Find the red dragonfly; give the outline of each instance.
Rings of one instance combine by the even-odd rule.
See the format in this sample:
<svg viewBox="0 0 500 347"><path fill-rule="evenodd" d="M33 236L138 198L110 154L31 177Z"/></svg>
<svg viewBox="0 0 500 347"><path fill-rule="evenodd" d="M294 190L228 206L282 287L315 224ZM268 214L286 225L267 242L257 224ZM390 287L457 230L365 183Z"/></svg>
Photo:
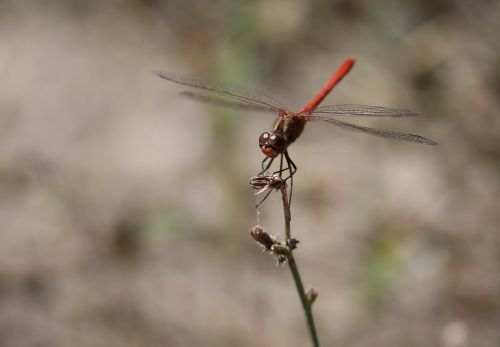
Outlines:
<svg viewBox="0 0 500 347"><path fill-rule="evenodd" d="M351 69L356 59L350 58L343 63L313 99L298 112L293 112L286 109L281 103L266 95L258 92L213 82L192 76L162 71L153 71L157 76L172 82L203 90L212 94L200 94L192 92L181 92L182 96L198 101L215 105L247 110L273 113L277 114L272 131L262 133L259 138L259 146L262 152L266 157L262 163L262 174L267 171L275 158L281 155L280 175L284 170L289 170L289 175L286 179L292 178L291 185L293 186L293 174L298 170L288 154L288 148L301 134L306 123L311 120L321 120L332 124L344 129L368 134L386 138L429 145L437 145L433 140L417 135L371 128L357 125L336 119L335 117L364 116L375 117L398 117L415 116L420 113L404 109L375 106L346 104L317 107L323 100ZM282 169L283 155L287 161L288 169Z"/></svg>

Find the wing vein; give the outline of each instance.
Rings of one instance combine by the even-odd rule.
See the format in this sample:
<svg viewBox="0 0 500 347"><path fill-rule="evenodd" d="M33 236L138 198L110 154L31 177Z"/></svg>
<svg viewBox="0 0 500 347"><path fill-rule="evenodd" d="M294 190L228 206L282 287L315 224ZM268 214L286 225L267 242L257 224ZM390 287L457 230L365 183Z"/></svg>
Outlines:
<svg viewBox="0 0 500 347"><path fill-rule="evenodd" d="M161 78L175 83L212 92L240 101L259 105L263 107L266 107L276 112L281 112L285 110L284 106L279 102L264 94L256 91L233 86L224 85L224 84L207 80L193 76L181 74L162 71L153 71L154 74Z"/></svg>
<svg viewBox="0 0 500 347"><path fill-rule="evenodd" d="M345 104L341 105L331 105L327 106L319 107L309 114L314 115L321 115L344 116L361 116L384 117L399 117L416 116L420 113L413 111L409 110L400 108L395 108L380 106Z"/></svg>
<svg viewBox="0 0 500 347"><path fill-rule="evenodd" d="M361 126L330 118L318 118L317 118L333 124L343 129L349 130L351 131L364 133L385 138L393 139L403 141L423 144L430 145L436 145L437 143L430 139L418 135L406 133L392 131L372 128Z"/></svg>

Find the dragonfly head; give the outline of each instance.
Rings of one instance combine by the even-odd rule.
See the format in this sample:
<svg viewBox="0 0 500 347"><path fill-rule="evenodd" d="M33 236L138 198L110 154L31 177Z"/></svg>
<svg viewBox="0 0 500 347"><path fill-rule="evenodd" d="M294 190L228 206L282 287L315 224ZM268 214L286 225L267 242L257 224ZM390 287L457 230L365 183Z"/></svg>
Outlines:
<svg viewBox="0 0 500 347"><path fill-rule="evenodd" d="M265 132L260 135L259 140L259 146L263 154L270 158L274 158L285 151L287 147L287 142L286 138L283 133L278 132L268 133L270 132Z"/></svg>

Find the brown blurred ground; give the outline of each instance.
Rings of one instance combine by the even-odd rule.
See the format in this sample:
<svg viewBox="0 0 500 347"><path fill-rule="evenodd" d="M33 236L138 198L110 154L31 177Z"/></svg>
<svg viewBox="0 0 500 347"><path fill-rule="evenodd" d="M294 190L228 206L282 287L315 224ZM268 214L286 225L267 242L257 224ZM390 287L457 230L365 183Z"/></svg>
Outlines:
<svg viewBox="0 0 500 347"><path fill-rule="evenodd" d="M403 106L423 112L420 119L363 121L359 124L418 133L440 142L438 147L418 146L349 133L335 128L312 123L290 151L299 168L295 183L292 229L301 242L297 256L306 283L321 293L314 307L322 346L500 346L500 97L500 3L493 1L233 1L211 2L169 1L0 1L0 343L0 347L53 346L306 346L309 342L299 303L287 269L274 266L273 259L261 253L247 233L257 220L247 179L258 171L261 158L257 145L258 134L270 127L273 117L210 108L178 98L179 86L164 82L149 72L154 69L188 72L267 91L294 108L302 107L345 57L357 56L357 66L325 102ZM281 232L282 222L278 196L271 198L261 211L261 224L271 233Z"/></svg>

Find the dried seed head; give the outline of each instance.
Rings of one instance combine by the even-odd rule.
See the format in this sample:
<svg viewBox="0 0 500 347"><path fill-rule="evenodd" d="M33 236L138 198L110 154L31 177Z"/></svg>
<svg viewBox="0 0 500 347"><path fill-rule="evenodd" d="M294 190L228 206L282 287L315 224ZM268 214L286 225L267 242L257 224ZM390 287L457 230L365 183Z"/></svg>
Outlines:
<svg viewBox="0 0 500 347"><path fill-rule="evenodd" d="M282 178L278 176L280 175L274 174L276 175L258 176L253 176L250 180L250 184L252 188L259 191L254 194L257 195L262 193L268 190L273 189L279 190L286 181Z"/></svg>

